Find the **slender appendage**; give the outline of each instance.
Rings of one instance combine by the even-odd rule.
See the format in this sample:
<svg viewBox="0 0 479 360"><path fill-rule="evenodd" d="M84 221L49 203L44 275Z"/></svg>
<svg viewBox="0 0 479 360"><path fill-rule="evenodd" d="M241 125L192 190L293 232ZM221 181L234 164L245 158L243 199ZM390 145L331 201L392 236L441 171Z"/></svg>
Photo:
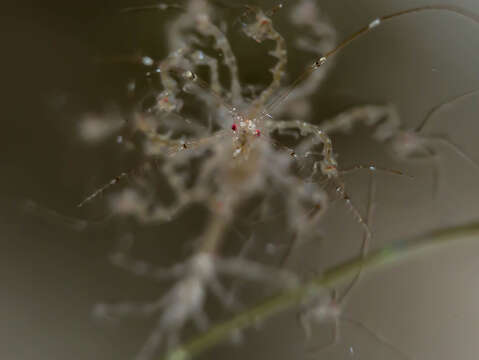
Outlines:
<svg viewBox="0 0 479 360"><path fill-rule="evenodd" d="M375 176L372 174L370 174L369 179L369 183L368 200L366 220L369 228L371 228L372 220L374 209L374 204L376 189ZM337 300L339 304L343 304L346 297L358 282L360 278L362 270L362 267L360 267L357 273L341 295L339 295ZM366 231L363 235L362 241L360 249L360 257L363 258L367 255L372 237L368 237Z"/></svg>
<svg viewBox="0 0 479 360"><path fill-rule="evenodd" d="M336 190L338 194L345 202L348 209L352 214L355 219L361 226L367 237L370 238L372 237L372 234L368 224L367 223L357 208L352 202L348 194L346 193L344 184L336 180L337 186Z"/></svg>
<svg viewBox="0 0 479 360"><path fill-rule="evenodd" d="M315 71L316 71L326 64L329 58L336 54L363 35L371 31L384 23L396 18L415 13L430 11L442 11L459 15L469 19L479 24L479 15L465 9L452 5L431 5L429 6L425 6L413 8L397 12L376 18L366 25L348 37L336 47L330 51L316 59L312 65L307 68L301 76L295 81L289 87L285 92L277 97L267 108L265 112L269 114L273 112L275 108L279 104L302 82L310 76Z"/></svg>
<svg viewBox="0 0 479 360"><path fill-rule="evenodd" d="M368 226L360 213L352 202L345 189L345 187L339 176L338 169L338 164L335 158L331 139L319 126L312 124L295 120L289 121L280 121L268 120L265 125L269 128L270 131L292 128L299 130L302 136L310 134L313 135L313 141L316 141L322 145L322 158L319 163L320 165L321 173L329 179L331 179L335 185L337 194L344 200L348 209L353 215L356 220L370 236L370 231Z"/></svg>
<svg viewBox="0 0 479 360"><path fill-rule="evenodd" d="M342 309L346 297L357 283L360 277L362 267L361 265L350 283L345 289L341 295L338 295L337 291L333 289L327 303L323 303L320 297L312 304L310 308L305 311L301 317L301 323L308 339L311 334L311 323L314 321L320 322L328 320L333 320L333 340L329 344L311 349L310 352L316 355L320 352L325 350L330 347L337 345L340 341L340 323L342 319ZM368 201L366 220L368 229L370 228L374 205L375 191L375 179L374 174L370 174ZM367 254L372 236L369 231L365 231L363 235L362 242L360 248L360 258L363 259Z"/></svg>
<svg viewBox="0 0 479 360"><path fill-rule="evenodd" d="M113 186L123 179L129 176L129 174L125 172L122 173L111 180L106 184L101 187L95 191L76 206L80 207L84 206L87 203L91 201L98 196L104 192L109 188Z"/></svg>
<svg viewBox="0 0 479 360"><path fill-rule="evenodd" d="M321 170L323 174L329 178L333 178L337 177L337 162L334 156L332 142L328 135L319 126L309 123L297 120L282 121L268 120L265 125L271 133L276 130L293 129L297 129L302 136L313 135L313 141L316 141L322 145L322 154L323 158L321 161Z"/></svg>
<svg viewBox="0 0 479 360"><path fill-rule="evenodd" d="M432 118L446 108L449 107L462 100L478 93L479 93L479 89L475 89L464 93L447 100L446 101L435 106L430 110L425 117L421 122L414 130L417 133L421 132L424 128L429 122Z"/></svg>
<svg viewBox="0 0 479 360"><path fill-rule="evenodd" d="M461 146L455 143L445 135L438 136L428 135L429 136L425 136L426 141L432 143L439 143L443 145L445 145L451 149L460 157L465 160L472 165L477 169L479 169L479 163L473 159L463 150Z"/></svg>
<svg viewBox="0 0 479 360"><path fill-rule="evenodd" d="M154 135L149 132L146 132L147 136L149 134L151 142L149 152L153 154L153 153L157 152L162 154L171 156L188 149L196 149L204 145L208 138L197 141L191 141L187 146L185 142L171 140L158 134ZM78 207L82 207L104 193L112 187L116 185L121 181L142 172L145 165L150 163L145 163L138 167L129 171L123 172L99 188L89 195L76 206ZM164 212L160 211L151 217L152 220L169 219L177 213L184 204L179 204L170 208L170 210ZM190 192L186 192L182 194L185 197L192 194ZM142 214L147 213L147 208L140 212ZM139 206L134 209L139 210ZM146 220L146 214L143 220ZM141 206L141 203L136 205ZM139 198L134 200L140 200Z"/></svg>
<svg viewBox="0 0 479 360"><path fill-rule="evenodd" d="M409 178L413 178L413 176L407 174L402 171L388 168L380 167L379 167L373 163L366 165L361 164L357 164L349 168L346 168L340 169L339 174L342 175L350 174L355 172L359 170L366 170L372 172L381 172L392 175L405 176Z"/></svg>
<svg viewBox="0 0 479 360"><path fill-rule="evenodd" d="M317 53L325 53L333 49L336 43L337 34L335 30L322 14L318 6L317 0L300 0L296 6L292 9L290 17L293 24L310 29L312 37L302 36L296 40L296 46L300 49L308 52ZM303 99L315 92L326 75L327 71L313 73L308 79L297 86L288 98L288 103L292 100L298 100Z"/></svg>
<svg viewBox="0 0 479 360"><path fill-rule="evenodd" d="M398 158L409 161L424 161L432 158L434 172L433 177L433 192L434 196L438 194L440 176L441 162L438 154L436 150L437 145L445 146L452 150L457 155L472 165L479 170L479 163L468 155L466 151L463 150L461 146L455 143L446 134L437 135L421 134L425 127L440 111L453 104L463 99L478 93L479 88L459 95L432 108L416 128L412 130L404 130L398 129L395 134L391 137L391 147L394 153Z"/></svg>
<svg viewBox="0 0 479 360"><path fill-rule="evenodd" d="M29 199L22 202L19 205L22 211L28 212L36 216L40 217L46 221L54 223L56 226L63 225L76 231L84 231L88 229L101 226L106 224L111 217L109 215L102 218L92 220L73 217L62 214L54 210L41 205L34 201Z"/></svg>
<svg viewBox="0 0 479 360"><path fill-rule="evenodd" d="M183 11L181 6L162 4L125 9L126 12L156 9L165 10L171 7L181 10L181 15L167 27L171 53L161 62L146 56L137 57L136 62L159 76L163 90L156 98L155 111L150 111L150 117L139 117L133 120L133 130L143 134L142 154L160 160L160 172L165 178L173 199L164 206L156 177L142 179L132 188L125 189L112 200L111 205L116 214L135 217L140 222L160 222L170 220L192 203L201 203L210 215L203 232L197 237L197 246L187 259L168 269L157 269L153 264L134 259L131 254L132 240L118 247L109 258L113 264L136 275L173 279L170 289L158 299L148 304L122 304L96 308L105 315L157 314L156 325L137 358L141 360L151 359L160 346L169 351L166 356L170 360L184 360L236 332L287 308L308 303L327 286L339 287L338 281L353 279L338 301L335 296L315 313L317 319L335 319L334 344L339 338L340 305L356 282L363 269L402 254L411 244L392 246L379 253L367 254L371 238L370 223L374 190L370 188L367 218L363 218L347 194L341 175L355 170L386 171L399 176L403 173L392 170L360 165L342 172L338 166L329 132L349 130L355 123L363 122L367 125L378 125L373 138L384 141L396 136L399 125L397 114L390 106L356 108L344 115L318 126L299 121L276 121L270 114L295 89L304 94L310 83L316 86L319 80L312 80L329 58L360 36L390 19L414 12L429 10L441 10L458 13L478 22L476 17L453 6L430 6L412 9L377 18L334 49L329 48L284 93L279 93L287 61L285 41L273 26L270 18L282 5L266 13L250 7L256 19L244 27L245 32L258 42L273 41L276 48L270 53L277 61L271 69L273 80L250 105L243 101L235 55L225 34L225 23L213 24L214 15L206 0L188 0ZM337 194L364 229L359 259L327 271L320 276L302 285L292 273L251 261L243 256L222 257L222 245L241 205L258 194L280 194L287 211L286 229L302 237L316 225L329 201L320 181L310 182L320 172L324 179L335 185ZM236 299L219 280L221 276L230 276L236 279L259 281L265 286L284 287L289 289L257 307L236 316L227 323L208 329L209 322L203 308L211 292L228 309ZM174 114L180 124L187 123L180 113L188 97L185 93L199 97L211 112L209 121L216 121L223 128L211 134L199 135L178 134L178 127L170 125ZM295 150L275 145L270 135L275 131L299 131L298 139L307 137ZM173 350L185 325L193 321L202 332L197 340ZM302 18L298 23L312 28L318 12L308 17L313 2L305 0L297 8ZM210 50L216 50L230 74L230 91L222 87L218 61ZM87 198L80 206L96 197L128 175L124 172ZM304 165L314 162L311 176L297 169L298 155L305 158ZM210 74L209 84L196 75L197 67L207 66ZM207 47L206 37L213 41L212 49L201 51L195 49ZM311 152L316 145L322 146L318 154ZM183 112L192 111L189 103ZM171 131L172 135L163 132L164 127ZM318 40L318 52L322 43Z"/></svg>
<svg viewBox="0 0 479 360"><path fill-rule="evenodd" d="M82 207L86 204L92 201L99 196L100 196L110 188L116 185L121 181L135 175L140 174L150 169L155 161L148 161L139 166L138 167L122 173L117 176L101 187L96 190L79 203L77 206ZM159 135L153 135L150 133L145 131L147 135L150 134L150 138L154 145L159 147L163 154L177 153L179 151L186 150L185 144L179 141L175 141L164 138ZM159 219L163 215L168 219L178 210L173 210L175 207L172 207L169 215L165 214L157 214ZM201 144L194 142L191 145L192 149L201 145ZM191 192L185 191L183 195L185 196L191 195ZM184 204L182 204L176 207L179 208ZM167 164L164 169L168 169ZM139 210L138 206L135 210ZM141 203L136 205L141 206ZM134 200L140 200L139 198Z"/></svg>

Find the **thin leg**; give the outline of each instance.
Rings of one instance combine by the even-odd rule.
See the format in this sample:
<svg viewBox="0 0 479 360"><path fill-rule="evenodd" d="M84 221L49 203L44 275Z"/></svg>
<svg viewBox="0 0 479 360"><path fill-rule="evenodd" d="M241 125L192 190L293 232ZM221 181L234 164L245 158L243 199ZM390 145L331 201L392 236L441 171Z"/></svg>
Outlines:
<svg viewBox="0 0 479 360"><path fill-rule="evenodd" d="M435 150L431 147L422 145L425 153L426 153L426 157L422 156L423 157L408 157L406 161L423 162L427 161L430 163L432 162L433 177L432 194L433 198L436 198L439 192L440 187L441 169L441 164L439 156Z"/></svg>
<svg viewBox="0 0 479 360"><path fill-rule="evenodd" d="M370 175L369 187L368 206L366 219L368 226L371 226L373 212L374 210L374 202L376 187L374 175ZM357 283L360 277L362 271L362 267L361 267L349 285L344 291L342 295L338 296L337 303L339 304L343 304L344 300ZM368 254L369 248L371 238L369 237L367 233L364 233L360 249L360 255L362 258Z"/></svg>
<svg viewBox="0 0 479 360"><path fill-rule="evenodd" d="M453 5L427 5L404 10L378 17L349 36L333 49L322 55L315 60L314 63L307 67L305 71L281 94L269 105L266 112L271 114L279 104L288 97L291 92L307 79L316 71L321 71L323 67L327 64L329 59L364 35L370 32L385 23L397 18L420 12L435 11L441 11L462 16L478 24L479 24L479 17L477 14Z"/></svg>
<svg viewBox="0 0 479 360"><path fill-rule="evenodd" d="M413 177L399 170L392 169L388 168L379 167L372 163L368 164L370 165L357 164L349 168L343 169L342 168L339 172L340 175L350 174L360 170L365 170L373 172L382 172L387 173L392 175L405 176L410 178L414 178Z"/></svg>

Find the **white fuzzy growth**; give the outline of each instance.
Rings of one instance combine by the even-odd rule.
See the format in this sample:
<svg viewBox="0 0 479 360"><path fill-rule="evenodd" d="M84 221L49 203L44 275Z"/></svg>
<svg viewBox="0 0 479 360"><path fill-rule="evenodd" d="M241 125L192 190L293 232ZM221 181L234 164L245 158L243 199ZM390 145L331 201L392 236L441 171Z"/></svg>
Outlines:
<svg viewBox="0 0 479 360"><path fill-rule="evenodd" d="M380 25L381 24L381 20L378 18L374 20L369 24L369 29L372 29Z"/></svg>
<svg viewBox="0 0 479 360"><path fill-rule="evenodd" d="M318 20L317 18L318 8L315 2L310 0L304 0L299 2L299 3L293 10L291 14L291 19L293 23L297 25L310 24L315 24Z"/></svg>
<svg viewBox="0 0 479 360"><path fill-rule="evenodd" d="M201 310L203 305L206 293L203 281L195 276L191 275L178 282L167 296L168 301L168 305L161 318L161 325L163 329L172 329L176 327L180 327L193 315Z"/></svg>
<svg viewBox="0 0 479 360"><path fill-rule="evenodd" d="M102 140L111 135L120 129L123 125L123 121L118 118L113 118L107 119L94 115L88 115L80 122L78 127L80 136L82 139L91 143L96 143Z"/></svg>
<svg viewBox="0 0 479 360"><path fill-rule="evenodd" d="M125 189L112 198L111 203L111 207L116 213L124 215L135 214L143 214L143 205L144 201L142 197L138 193L138 192L132 189Z"/></svg>
<svg viewBox="0 0 479 360"><path fill-rule="evenodd" d="M322 304L311 309L309 315L311 319L319 323L323 322L328 321L334 320L340 317L341 313L341 309L339 306L329 303L325 303L327 304Z"/></svg>
<svg viewBox="0 0 479 360"><path fill-rule="evenodd" d="M192 258L191 263L192 270L191 271L195 276L203 280L207 281L212 278L215 272L214 260L211 254L205 253L199 253Z"/></svg>

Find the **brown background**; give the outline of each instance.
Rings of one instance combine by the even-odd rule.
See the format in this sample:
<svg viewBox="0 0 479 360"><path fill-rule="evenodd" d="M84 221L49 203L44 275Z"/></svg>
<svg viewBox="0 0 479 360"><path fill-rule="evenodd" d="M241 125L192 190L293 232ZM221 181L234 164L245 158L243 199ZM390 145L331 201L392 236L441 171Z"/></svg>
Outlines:
<svg viewBox="0 0 479 360"><path fill-rule="evenodd" d="M108 221L77 232L69 220L50 213L96 220L106 215L100 201L82 212L74 207L86 194L125 169L132 162L114 142L95 147L84 146L75 135L78 118L85 111L106 109L120 99L127 76L121 66L101 67L90 62L95 55L143 50L159 57L164 49L162 21L167 15L150 14L128 17L115 15L116 10L129 3L116 1L44 2L18 4L2 11L2 104L0 200L0 358L20 360L67 359L131 359L146 336L152 321L96 322L91 316L92 305L98 302L158 297L158 286L113 269L104 258L123 229ZM355 104L392 102L397 105L406 128L416 125L431 107L452 96L479 87L479 26L450 14L430 13L407 17L387 25L355 43L337 57L335 67L315 99L317 121ZM479 244L472 244L439 250L402 266L365 277L349 299L346 314L364 322L416 359L477 359L479 326L477 278ZM394 161L383 146L374 143L368 135L371 129L361 128L353 135L334 138L343 165L370 162L406 170L415 176L414 180L378 175L377 211L374 217L374 247L436 228L477 219L479 172L446 149L441 149L444 174L437 199L432 196L432 174L430 165ZM307 358L304 338L292 312L247 333L244 347L222 347L203 358L300 359ZM292 265L309 269L319 263L323 267L354 255L361 230L338 202L324 220L324 242L309 244L293 256ZM336 0L320 2L342 38L379 15L431 2L427 1ZM447 133L478 162L478 97L472 97L441 113L430 127L434 131ZM341 345L321 355L331 359L395 359L400 357L364 331L344 324ZM182 236L182 223L163 228L150 228L139 231L145 253L156 252L160 263L176 255L167 252L168 244ZM244 81L264 77L268 65L251 61L243 46L248 42L240 38L235 44ZM349 178L351 191L357 202L365 206L365 174ZM290 73L297 74L311 59L290 52ZM318 326L313 344L327 343L331 328ZM477 0L449 1L479 12ZM284 17L279 16L277 28L291 39ZM29 201L35 201L42 209L28 210ZM186 219L184 224L195 224L195 219Z"/></svg>

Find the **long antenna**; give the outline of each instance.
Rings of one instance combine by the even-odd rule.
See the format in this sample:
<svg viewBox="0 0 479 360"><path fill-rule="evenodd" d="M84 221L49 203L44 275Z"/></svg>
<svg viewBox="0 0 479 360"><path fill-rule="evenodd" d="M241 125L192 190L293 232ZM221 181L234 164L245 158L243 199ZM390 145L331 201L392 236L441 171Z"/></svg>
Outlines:
<svg viewBox="0 0 479 360"><path fill-rule="evenodd" d="M313 64L306 69L289 87L284 93L279 95L266 109L266 114L270 114L294 89L312 73L317 70L326 63L328 59L356 40L363 35L387 21L410 14L427 11L443 11L460 15L473 21L479 25L479 15L465 9L452 5L429 5L427 6L417 7L397 12L376 18L367 25L363 27L348 37L335 48L324 55L316 59Z"/></svg>
<svg viewBox="0 0 479 360"><path fill-rule="evenodd" d="M468 97L474 94L479 93L479 89L475 89L461 94L454 97L433 107L426 115L424 119L421 122L414 130L414 132L419 133L424 128L427 123L433 116L444 108L448 106L452 105L458 101Z"/></svg>

